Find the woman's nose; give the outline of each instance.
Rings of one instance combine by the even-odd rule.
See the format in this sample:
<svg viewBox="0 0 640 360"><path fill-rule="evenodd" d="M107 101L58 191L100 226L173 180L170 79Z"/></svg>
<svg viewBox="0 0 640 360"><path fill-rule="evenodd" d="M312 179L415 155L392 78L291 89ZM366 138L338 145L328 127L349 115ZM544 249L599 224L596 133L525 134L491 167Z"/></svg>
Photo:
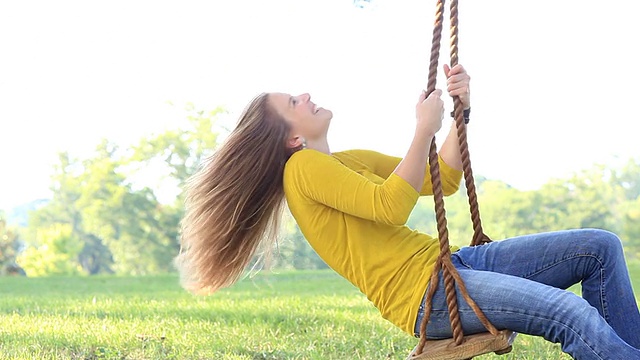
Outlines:
<svg viewBox="0 0 640 360"><path fill-rule="evenodd" d="M310 94L306 93L302 94L300 96L303 102L307 102L310 101Z"/></svg>

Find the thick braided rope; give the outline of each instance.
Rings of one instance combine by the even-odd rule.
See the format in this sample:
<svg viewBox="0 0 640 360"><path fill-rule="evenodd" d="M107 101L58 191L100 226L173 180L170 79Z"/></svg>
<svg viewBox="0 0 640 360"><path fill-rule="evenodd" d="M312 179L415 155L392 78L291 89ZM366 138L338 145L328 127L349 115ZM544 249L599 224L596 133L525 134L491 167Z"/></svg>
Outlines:
<svg viewBox="0 0 640 360"><path fill-rule="evenodd" d="M491 242L489 238L483 231L480 217L475 184L470 161L470 157L467 140L466 125L463 118L463 106L458 96L454 97L454 115L457 129L465 182L466 185L471 217L474 233L472 238L471 245L474 246L486 243ZM450 9L450 31L451 35L450 44L450 64L451 68L458 64L458 1L456 0L451 2Z"/></svg>
<svg viewBox="0 0 640 360"><path fill-rule="evenodd" d="M460 293L476 314L481 322L494 336L498 334L497 330L488 320L481 310L468 294L466 287L460 276L450 260L451 255L449 245L446 212L444 206L442 186L440 175L435 138L431 142L429 153L429 166L433 191L440 246L440 253L434 267L426 300L426 311L420 326L420 341L416 350L416 354L422 353L427 340L426 331L432 308L432 299L438 284L438 273L442 268L447 302L454 340L457 345L461 344L464 336L459 316L455 286L458 285ZM439 52L442 28L444 0L438 0L436 8L436 18L433 33L427 93L429 94L435 90L437 74ZM457 1L453 0L451 4L452 42L452 67L457 63ZM455 103L456 119L462 120L462 108L460 100L456 96ZM466 131L464 137L464 144L466 148ZM455 23L455 35L452 31ZM476 203L476 214L479 213L477 209L477 200ZM472 192L475 196L475 186ZM467 163L468 161L468 148L467 150Z"/></svg>
<svg viewBox="0 0 640 360"><path fill-rule="evenodd" d="M437 269L444 268L443 274L447 301L454 338L457 344L461 344L463 339L463 333L459 317L456 293L453 278L447 270L445 262L450 262L450 251L449 247L446 214L444 206L443 194L439 168L438 157L435 136L431 142L429 152L429 168L431 177L440 245L440 254L437 259L435 267ZM427 95L431 94L435 89L437 81L437 77L440 43L442 31L444 14L444 0L438 0L436 7L436 16L433 33L429 70L427 90ZM421 352L426 341L426 329L429 317L425 315L421 324L421 337L418 349ZM430 314L430 305L427 310ZM437 280L431 284L437 283Z"/></svg>
<svg viewBox="0 0 640 360"><path fill-rule="evenodd" d="M444 0L438 0L436 6L436 12L432 38L432 42L429 68L427 90L426 88L427 95L431 94L436 89L437 79L437 74L439 57L444 15Z"/></svg>

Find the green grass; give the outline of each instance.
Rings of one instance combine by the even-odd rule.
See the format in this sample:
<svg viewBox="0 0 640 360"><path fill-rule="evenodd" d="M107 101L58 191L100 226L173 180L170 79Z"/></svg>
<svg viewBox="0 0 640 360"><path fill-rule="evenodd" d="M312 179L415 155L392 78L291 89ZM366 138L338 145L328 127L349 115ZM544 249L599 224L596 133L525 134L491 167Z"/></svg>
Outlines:
<svg viewBox="0 0 640 360"><path fill-rule="evenodd" d="M194 297L180 289L175 276L138 277L32 278L0 278L0 359L244 359L248 360L287 359L404 359L417 342L381 318L375 308L352 286L331 271L309 271L259 275L209 297ZM537 338L520 335L511 354L500 357L489 355L476 359L569 359L556 345ZM635 288L640 288L640 264L631 264L632 276L636 281Z"/></svg>

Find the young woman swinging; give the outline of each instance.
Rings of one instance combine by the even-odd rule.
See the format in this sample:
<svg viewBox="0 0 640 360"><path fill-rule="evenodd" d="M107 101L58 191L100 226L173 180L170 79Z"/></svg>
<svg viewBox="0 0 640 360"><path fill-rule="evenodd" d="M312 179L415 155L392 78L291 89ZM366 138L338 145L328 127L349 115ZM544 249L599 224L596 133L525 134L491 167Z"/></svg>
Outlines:
<svg viewBox="0 0 640 360"><path fill-rule="evenodd" d="M409 334L417 336L424 311L425 293L439 249L437 239L409 228L405 224L419 197L432 194L427 158L431 140L441 128L444 108L440 89L430 94L421 93L416 106L416 124L414 137L404 158L393 157L367 150L355 150L332 153L326 137L333 113L314 104L308 94L295 96L279 93L261 94L250 102L228 139L188 182L185 217L182 222L181 251L176 261L185 288L195 293L210 293L234 283L241 275L259 246L269 248L276 238L283 207L287 205L308 242L329 266L360 289L385 318ZM640 316L630 281L620 240L610 232L593 229L580 229L523 236L472 247L453 249L451 258L472 297L494 326L540 337L562 344L562 349L576 359L640 359ZM445 195L454 193L459 187L462 166L454 124L439 152L439 165ZM433 298L427 334L432 338L448 338L452 336L445 296L444 286L440 285ZM465 109L470 107L469 76L461 65L445 66L448 94L459 97ZM460 298L460 317L465 335L487 331L466 303ZM582 298L564 289L582 282Z"/></svg>

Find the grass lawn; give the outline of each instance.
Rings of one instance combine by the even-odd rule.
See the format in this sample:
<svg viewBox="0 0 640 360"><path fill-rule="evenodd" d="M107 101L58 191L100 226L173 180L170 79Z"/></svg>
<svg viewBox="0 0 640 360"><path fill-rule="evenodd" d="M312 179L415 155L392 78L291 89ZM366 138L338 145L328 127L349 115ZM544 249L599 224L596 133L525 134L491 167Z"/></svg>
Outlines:
<svg viewBox="0 0 640 360"><path fill-rule="evenodd" d="M34 278L0 278L0 359L253 359L404 359L417 342L384 320L360 292L331 271L306 271L259 275L209 297L193 297L178 287L176 276L132 277ZM559 346L536 338L520 335L511 354L501 357L489 355L476 359L570 359L561 353ZM640 264L631 264L635 289L640 289Z"/></svg>

